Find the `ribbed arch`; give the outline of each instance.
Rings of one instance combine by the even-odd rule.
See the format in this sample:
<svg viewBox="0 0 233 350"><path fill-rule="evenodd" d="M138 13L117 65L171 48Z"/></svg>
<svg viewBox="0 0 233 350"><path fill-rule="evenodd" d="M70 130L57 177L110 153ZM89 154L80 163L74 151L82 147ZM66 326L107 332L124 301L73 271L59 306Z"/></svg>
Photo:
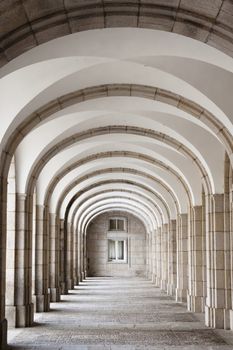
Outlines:
<svg viewBox="0 0 233 350"><path fill-rule="evenodd" d="M107 213L103 227L93 230L102 233L96 238L104 237L105 251L112 245L105 240L118 234L124 238L124 244L115 239L115 261L110 261L111 254L107 253L106 262L115 264L120 256L118 247L134 249L132 228L135 228L136 252L141 260L140 271L127 271L138 276L141 272L165 292L175 296L177 302L187 302L188 311L205 313L205 325L214 328L233 328L231 247L233 199L231 191L233 156L233 120L232 113L233 67L233 26L231 22L233 7L228 0L208 2L172 1L110 1L15 1L11 9L7 0L3 0L0 16L3 31L0 35L0 111L1 117L0 138L0 348L6 348L7 319L17 327L33 325L34 308L40 312L49 311L49 304L60 300L61 294L65 294L88 275L88 255L86 235L91 222L100 215ZM116 216L115 226L108 221L112 213L129 213L128 232ZM8 287L6 291L6 268L10 270ZM9 168L13 159L15 168Z"/></svg>
<svg viewBox="0 0 233 350"><path fill-rule="evenodd" d="M123 204L115 204L117 205L111 204L107 204L105 205L99 206L99 208L94 209L92 213L91 211L85 218L81 226L83 231L86 232L85 227L88 221L94 214L102 212L107 209L116 210L120 210L127 211L128 207L127 205ZM138 215L145 215L145 218L147 218L146 222L150 223L147 225L149 228L148 232L152 232L156 226L156 223L151 220L150 216L146 215L144 211L138 210L136 207L132 206L131 210Z"/></svg>
<svg viewBox="0 0 233 350"><path fill-rule="evenodd" d="M125 157L129 157L135 159L139 159L144 161L162 168L172 173L182 184L188 197L190 204L193 204L193 196L190 190L190 185L185 181L187 180L182 178L181 174L170 166L161 161L143 154L139 154L138 152L113 151L111 152L102 152L97 154L93 154L78 161L73 163L72 165L69 164L68 168L66 168L59 173L55 175L53 180L51 180L46 193L44 203L45 204L49 203L54 190L59 181L69 172L82 165L97 159L101 159L121 157L121 156Z"/></svg>
<svg viewBox="0 0 233 350"><path fill-rule="evenodd" d="M147 232L149 233L151 228L150 224L147 222L147 218L146 218L141 214L134 211L133 209L129 208L124 208L124 211L133 215L139 219L141 221L142 221L145 227ZM93 214L86 223L84 229L84 235L86 235L89 224L97 217L102 214L108 212L112 212L112 208L106 208L108 209L103 209L96 213L93 213ZM123 209L119 208L118 211L116 207L114 210L114 213Z"/></svg>
<svg viewBox="0 0 233 350"><path fill-rule="evenodd" d="M85 212L85 210L90 208L91 205L98 205L102 202L100 201L109 200L113 200L120 199L118 200L124 199L129 201L130 202L143 205L141 206L147 208L151 214L153 216L156 218L157 226L161 226L162 225L161 218L159 218L156 212L152 206L146 202L144 198L143 199L139 197L134 195L133 197L127 197L126 195L111 193L111 194L99 196L93 196L91 201L87 202L89 203L85 205L82 204L78 205L76 209L73 211L76 213L71 216L75 219L70 222L72 223L78 221L82 216ZM78 229L79 231L79 226Z"/></svg>
<svg viewBox="0 0 233 350"><path fill-rule="evenodd" d="M129 189L125 188L124 189L120 188L116 188L116 185L112 188L107 189L102 186L100 191L98 186L95 192L89 191L82 195L76 202L76 207L73 211L70 221L72 223L76 222L79 215L79 211L82 206L89 202L94 200L98 197L102 198L108 196L113 196L117 193L119 196L123 196L124 194L127 198L128 194L132 198L137 197L135 198L139 198L145 202L149 202L154 211L157 218L157 220L160 224L164 223L164 216L163 211L160 207L156 201L156 198L151 197L145 192L140 191L137 187Z"/></svg>
<svg viewBox="0 0 233 350"><path fill-rule="evenodd" d="M201 172L205 188L208 193L214 193L213 179L208 177L208 173L200 160L194 155L192 151L188 149L183 145L178 142L174 139L151 130L143 130L142 128L132 127L118 126L116 127L112 126L107 127L102 127L85 131L85 132L79 134L73 135L50 149L42 158L43 161L39 160L32 168L28 181L27 186L27 193L32 193L35 186L35 183L41 171L45 164L49 159L55 155L65 147L68 147L74 143L91 137L95 134L96 135L103 135L110 132L116 133L137 134L141 134L149 138L160 140L165 143L177 149L186 156L188 156L196 165Z"/></svg>
<svg viewBox="0 0 233 350"><path fill-rule="evenodd" d="M79 218L80 222L78 224L78 231L80 228L82 232L83 231L87 218L88 218L92 211L99 210L103 207L109 206L116 207L124 206L125 207L129 206L130 207L137 212L145 213L143 214L148 217L153 225L154 230L158 227L158 222L156 216L154 216L148 208L142 204L138 202L134 202L134 201L122 198L118 198L114 199L110 198L112 199L103 199L99 201L97 202L99 203L93 203L90 207L85 209L83 213Z"/></svg>
<svg viewBox="0 0 233 350"><path fill-rule="evenodd" d="M85 180L89 179L94 178L94 180L104 174L116 174L114 173L138 175L144 178L147 178L160 185L170 194L172 198L176 208L177 216L180 212L180 207L177 196L176 195L174 191L165 184L162 180L150 175L140 171L134 169L126 168L106 168L108 169L103 168L102 170L98 170L94 172L88 173L88 174L84 176L79 178L72 183L67 186L61 194L57 206L57 211L59 210L58 208L61 207L61 204L64 200L68 193L78 185L82 183Z"/></svg>
<svg viewBox="0 0 233 350"><path fill-rule="evenodd" d="M65 217L66 222L69 216L70 210L73 205L78 197L84 193L92 189L106 184L111 184L109 185L114 186L114 184L124 184L124 186L131 185L133 185L139 188L147 191L152 192L159 202L161 202L163 209L167 219L168 219L168 221L171 216L170 210L167 204L161 196L154 192L146 186L141 184L134 181L126 180L108 180L104 181L100 181L96 184L93 184L89 186L84 188L73 196L73 197L69 202L66 208ZM56 214L59 218L59 207Z"/></svg>
<svg viewBox="0 0 233 350"><path fill-rule="evenodd" d="M111 89L111 97L115 93L119 95L120 92L123 88L124 95L133 96L135 92L139 97L141 89L144 98L151 98L151 94L158 100L169 102L174 105L174 101L180 109L188 110L194 117L199 118L205 123L212 128L213 131L219 130L218 136L224 143L224 144L230 156L232 152L232 138L225 127L212 115L201 107L178 96L170 92L148 86L145 92L145 87L141 87L137 85L119 85L115 84L115 85L96 87L80 91L76 93L69 94L60 100L58 99L50 103L34 113L25 120L12 134L11 139L10 137L5 148L5 157L3 152L1 164L3 169L7 171L10 159L8 154L13 154L16 147L28 132L39 123L43 120L47 119L55 110L68 107L66 106L72 104L79 102L81 96L81 102L89 99L93 96L98 99L98 93L101 98L105 93L108 97L108 89Z"/></svg>

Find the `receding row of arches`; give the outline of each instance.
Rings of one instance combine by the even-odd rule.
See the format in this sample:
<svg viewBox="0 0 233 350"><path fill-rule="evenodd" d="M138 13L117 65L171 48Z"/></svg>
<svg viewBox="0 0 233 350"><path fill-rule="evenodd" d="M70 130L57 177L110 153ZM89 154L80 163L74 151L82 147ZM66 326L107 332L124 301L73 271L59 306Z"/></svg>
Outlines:
<svg viewBox="0 0 233 350"><path fill-rule="evenodd" d="M205 313L205 322L208 327L233 329L232 166L232 99L231 95L233 63L231 55L182 35L144 28L132 28L123 28L93 29L52 40L27 51L2 67L0 73L2 123L0 127L1 142L0 151L0 211L1 215L0 234L1 239L0 270L0 344L4 348L7 342L7 321L10 326L24 327L33 325L34 312L48 312L52 302L59 302L61 295L65 294L88 275L87 237L93 220L107 213L124 213L138 219L145 229L146 259L144 274L179 302L186 302L189 311ZM7 46L2 52L6 57Z"/></svg>

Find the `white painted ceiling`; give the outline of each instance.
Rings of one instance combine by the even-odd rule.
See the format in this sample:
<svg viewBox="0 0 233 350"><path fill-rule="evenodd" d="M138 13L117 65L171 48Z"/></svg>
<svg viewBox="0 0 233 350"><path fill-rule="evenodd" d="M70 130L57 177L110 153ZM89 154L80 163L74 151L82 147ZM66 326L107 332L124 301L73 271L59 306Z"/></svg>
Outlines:
<svg viewBox="0 0 233 350"><path fill-rule="evenodd" d="M189 205L200 205L202 200L202 187L206 188L207 178L210 185L210 194L224 193L224 160L226 151L232 161L231 151L222 137L222 131L226 129L231 146L233 129L233 103L232 99L233 83L233 58L203 43L177 34L154 30L133 28L110 28L81 32L50 41L22 54L0 69L0 110L1 114L0 135L1 140L0 151L5 151L11 134L20 127L29 115L35 112L35 125L18 144L14 154L16 169L16 188L18 193L27 193L30 180L39 164L40 170L35 181L38 205L49 205L50 211L64 218L70 205L68 219L80 230L84 230L86 226L98 213L112 209L127 210L141 218L149 231L181 214L187 212ZM213 115L216 121L214 125L189 110L185 110L166 100L149 99L142 93L132 96L125 94L119 89L119 96L93 95L91 99L76 101L71 105L54 111L41 121L35 111L51 101L78 90L107 85L137 84L142 88L147 86L168 91L198 105ZM108 128L109 132L89 132L99 128ZM47 203L48 194L52 183L57 177L57 183L53 186ZM57 151L47 157L48 152L57 147ZM141 132L130 132L132 126ZM68 137L74 141L67 144ZM117 133L112 130L119 126Z"/></svg>

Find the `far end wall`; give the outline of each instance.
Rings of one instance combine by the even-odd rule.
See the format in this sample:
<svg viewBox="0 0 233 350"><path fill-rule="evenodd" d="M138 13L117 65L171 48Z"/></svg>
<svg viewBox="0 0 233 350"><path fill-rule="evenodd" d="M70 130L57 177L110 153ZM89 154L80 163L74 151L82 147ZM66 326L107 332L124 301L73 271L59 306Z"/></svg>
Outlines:
<svg viewBox="0 0 233 350"><path fill-rule="evenodd" d="M87 232L87 266L88 276L145 276L146 266L146 231L142 222L134 216L124 212L110 212L102 214L93 220L89 226ZM113 241L117 240L124 241L124 260L120 261L110 260L109 245L109 240ZM120 217L125 219L126 226L124 230L110 230L109 219L115 217Z"/></svg>

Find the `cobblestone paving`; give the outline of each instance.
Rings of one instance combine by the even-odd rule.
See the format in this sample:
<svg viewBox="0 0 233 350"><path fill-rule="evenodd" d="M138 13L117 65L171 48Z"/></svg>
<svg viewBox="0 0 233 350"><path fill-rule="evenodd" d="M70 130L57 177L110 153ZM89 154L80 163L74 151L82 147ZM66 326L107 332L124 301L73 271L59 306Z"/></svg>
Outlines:
<svg viewBox="0 0 233 350"><path fill-rule="evenodd" d="M130 279L110 278L89 278L68 295L62 297L62 302L52 304L51 312L36 315L36 322L34 327L23 329L9 330L9 349L58 350L120 350L137 350L141 349L152 350L205 350L228 350L233 349L233 332L227 331L215 331L205 327L202 316L187 312L185 306L176 302L170 297L163 293L150 282L140 278Z"/></svg>

